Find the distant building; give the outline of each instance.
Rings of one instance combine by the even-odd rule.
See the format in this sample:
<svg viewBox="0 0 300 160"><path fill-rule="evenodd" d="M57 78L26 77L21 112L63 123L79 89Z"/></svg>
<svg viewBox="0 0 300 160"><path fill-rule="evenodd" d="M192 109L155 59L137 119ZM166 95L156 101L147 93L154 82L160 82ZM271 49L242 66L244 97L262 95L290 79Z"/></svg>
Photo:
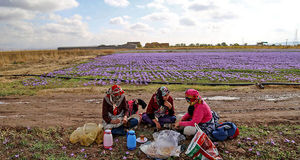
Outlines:
<svg viewBox="0 0 300 160"><path fill-rule="evenodd" d="M264 46L268 44L268 42L257 42L257 46Z"/></svg>
<svg viewBox="0 0 300 160"><path fill-rule="evenodd" d="M141 43L139 42L127 42L126 44L130 45L134 44L135 45L139 48L142 47Z"/></svg>
<svg viewBox="0 0 300 160"><path fill-rule="evenodd" d="M153 42L151 43L146 43L144 48L168 48L169 47L169 43L163 43Z"/></svg>
<svg viewBox="0 0 300 160"><path fill-rule="evenodd" d="M87 49L93 49L91 50L98 49L136 49L139 44L140 46L140 42L127 42L126 44L120 45L107 45L91 46L82 46L66 47L58 47L58 50L65 50L80 49L84 50Z"/></svg>

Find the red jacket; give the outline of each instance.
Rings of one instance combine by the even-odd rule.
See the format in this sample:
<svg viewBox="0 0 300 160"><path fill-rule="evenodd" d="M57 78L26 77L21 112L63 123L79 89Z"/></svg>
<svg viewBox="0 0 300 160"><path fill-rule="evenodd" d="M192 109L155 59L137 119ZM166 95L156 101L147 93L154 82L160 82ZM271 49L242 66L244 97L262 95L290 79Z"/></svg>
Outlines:
<svg viewBox="0 0 300 160"><path fill-rule="evenodd" d="M108 113L114 114L113 113L113 107L111 103L109 102L107 97L106 96L103 100L102 113L102 118L107 122L105 123L110 123L111 119L112 118L110 118ZM128 116L128 104L126 102L126 98L124 97L122 101L117 108L117 114L119 114L123 111L126 116Z"/></svg>
<svg viewBox="0 0 300 160"><path fill-rule="evenodd" d="M157 104L156 95L157 94L153 94L152 98L150 100L149 104L148 104L146 112L149 117L149 118L154 119L155 119L155 111L159 110L160 106ZM172 109L167 109L165 113L167 115L173 116L175 114L174 110L173 99L170 95L167 101L172 105Z"/></svg>

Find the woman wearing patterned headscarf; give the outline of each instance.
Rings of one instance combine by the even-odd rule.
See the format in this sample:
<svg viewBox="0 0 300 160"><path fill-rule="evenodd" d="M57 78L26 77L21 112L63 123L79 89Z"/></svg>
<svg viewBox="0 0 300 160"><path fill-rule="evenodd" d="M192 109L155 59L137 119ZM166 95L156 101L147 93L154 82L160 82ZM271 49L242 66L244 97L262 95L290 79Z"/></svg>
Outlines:
<svg viewBox="0 0 300 160"><path fill-rule="evenodd" d="M200 96L198 91L194 89L189 89L185 92L185 96L186 100L189 104L188 111L179 121L175 123L175 128L179 129L179 125L184 127L184 134L187 135L194 135L196 132L195 123L198 124L202 131L206 133L211 139L213 138L211 134L214 129L215 131L215 128L219 118L217 114L213 110L212 112L210 108L206 103Z"/></svg>
<svg viewBox="0 0 300 160"><path fill-rule="evenodd" d="M113 85L106 93L107 95L104 97L103 102L102 113L103 121L103 125L104 129L111 129L113 135L126 135L126 130L125 132L126 127L124 126L128 126L130 128L134 127L138 124L138 120L134 118L132 118L128 121L127 119L128 115L128 104L126 103L126 99L124 95L124 92L121 87L117 85Z"/></svg>
<svg viewBox="0 0 300 160"><path fill-rule="evenodd" d="M168 89L164 86L163 86L159 88L158 89L155 94L153 94L152 98L151 98L147 108L146 113L143 114L142 119L144 123L147 123L153 125L151 126L156 126L157 130L164 126L168 126L164 124L170 124L175 122L176 121L176 117L174 111L173 98L168 94L170 93Z"/></svg>

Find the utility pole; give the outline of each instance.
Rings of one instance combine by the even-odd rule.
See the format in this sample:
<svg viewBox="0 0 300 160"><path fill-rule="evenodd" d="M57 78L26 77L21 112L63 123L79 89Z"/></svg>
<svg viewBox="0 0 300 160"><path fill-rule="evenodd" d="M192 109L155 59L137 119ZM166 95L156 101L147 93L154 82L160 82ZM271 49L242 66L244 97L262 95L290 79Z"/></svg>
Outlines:
<svg viewBox="0 0 300 160"><path fill-rule="evenodd" d="M286 47L287 45L288 39L286 39Z"/></svg>

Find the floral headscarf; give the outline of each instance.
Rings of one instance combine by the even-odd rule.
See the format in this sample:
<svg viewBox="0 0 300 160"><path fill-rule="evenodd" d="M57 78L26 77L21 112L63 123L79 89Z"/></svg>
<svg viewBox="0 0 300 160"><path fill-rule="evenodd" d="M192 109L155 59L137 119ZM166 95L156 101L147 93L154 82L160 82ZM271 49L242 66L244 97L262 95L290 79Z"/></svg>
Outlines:
<svg viewBox="0 0 300 160"><path fill-rule="evenodd" d="M194 89L188 89L187 91L186 89L185 95L186 101L191 105L188 108L188 114L191 116L193 116L193 113L195 108L195 104L198 103L202 103L202 101L201 96L200 96L198 91Z"/></svg>
<svg viewBox="0 0 300 160"><path fill-rule="evenodd" d="M114 85L110 88L109 88L107 92L106 91L107 96L112 104L113 106L114 111L113 109L114 115L117 110L116 107L117 109L117 107L121 102L123 100L122 95L123 94L125 93L120 86L116 85Z"/></svg>
<svg viewBox="0 0 300 160"><path fill-rule="evenodd" d="M160 107L161 106L164 104L163 97L164 96L168 94L169 92L170 94L170 92L167 87L163 86L159 88L158 89L156 93L156 97L157 103Z"/></svg>
<svg viewBox="0 0 300 160"><path fill-rule="evenodd" d="M200 96L198 91L194 89L188 89L187 91L186 89L185 95L186 101L192 106L198 102L201 103L202 101L201 96Z"/></svg>

